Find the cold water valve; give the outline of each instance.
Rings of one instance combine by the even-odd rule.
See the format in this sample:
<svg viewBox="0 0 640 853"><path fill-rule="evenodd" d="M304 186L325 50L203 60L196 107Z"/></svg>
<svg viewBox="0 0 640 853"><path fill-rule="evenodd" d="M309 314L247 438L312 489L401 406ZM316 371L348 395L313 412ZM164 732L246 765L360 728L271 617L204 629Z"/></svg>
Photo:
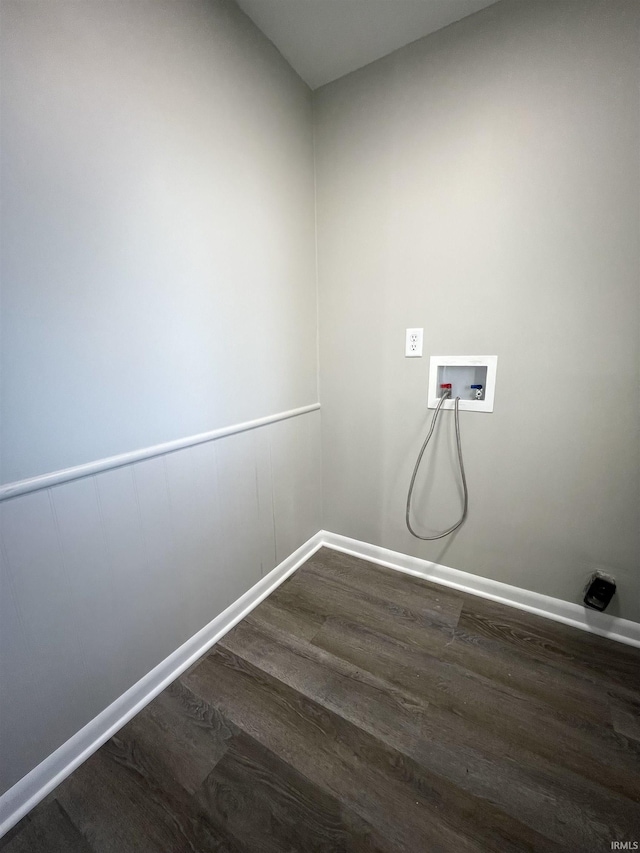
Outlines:
<svg viewBox="0 0 640 853"><path fill-rule="evenodd" d="M483 400L483 385L479 384L472 384L470 387L474 393L473 398L476 400Z"/></svg>

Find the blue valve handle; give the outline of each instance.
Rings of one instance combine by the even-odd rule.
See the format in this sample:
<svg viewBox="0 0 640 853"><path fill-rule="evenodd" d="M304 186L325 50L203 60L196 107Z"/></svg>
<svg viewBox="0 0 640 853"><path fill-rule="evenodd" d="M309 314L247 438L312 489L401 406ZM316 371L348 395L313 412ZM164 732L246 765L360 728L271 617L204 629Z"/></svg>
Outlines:
<svg viewBox="0 0 640 853"><path fill-rule="evenodd" d="M474 384L469 387L472 389L477 389L482 390L483 386L480 384Z"/></svg>

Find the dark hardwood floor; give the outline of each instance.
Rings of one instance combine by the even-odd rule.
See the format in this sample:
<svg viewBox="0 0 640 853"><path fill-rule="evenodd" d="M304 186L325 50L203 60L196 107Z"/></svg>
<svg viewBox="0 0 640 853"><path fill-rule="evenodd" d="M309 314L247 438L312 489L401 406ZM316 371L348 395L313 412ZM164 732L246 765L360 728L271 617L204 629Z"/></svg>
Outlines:
<svg viewBox="0 0 640 853"><path fill-rule="evenodd" d="M614 841L640 842L640 651L513 609L400 574L323 548L196 664L110 740L0 842L3 853L173 853L179 851L257 851L280 853L323 851L404 851L418 853L482 851L610 851Z"/></svg>

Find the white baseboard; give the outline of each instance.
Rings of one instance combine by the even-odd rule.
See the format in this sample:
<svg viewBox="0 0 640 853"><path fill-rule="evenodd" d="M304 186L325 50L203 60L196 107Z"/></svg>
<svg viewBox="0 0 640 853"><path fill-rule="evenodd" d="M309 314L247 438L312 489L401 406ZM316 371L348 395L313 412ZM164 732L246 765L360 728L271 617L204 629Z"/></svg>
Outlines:
<svg viewBox="0 0 640 853"><path fill-rule="evenodd" d="M640 648L640 623L585 608L581 605L548 596L431 562L327 531L320 531L322 545L429 581L479 596L572 626L606 638Z"/></svg>
<svg viewBox="0 0 640 853"><path fill-rule="evenodd" d="M0 797L0 838L104 743L253 609L323 545L392 569L423 578L436 583L524 610L631 646L640 647L640 623L585 609L579 605L492 580L326 531L319 531L291 555L206 626L163 661Z"/></svg>
<svg viewBox="0 0 640 853"><path fill-rule="evenodd" d="M135 684L0 797L0 838L113 735L252 610L316 551L322 546L321 535L317 533L202 629Z"/></svg>

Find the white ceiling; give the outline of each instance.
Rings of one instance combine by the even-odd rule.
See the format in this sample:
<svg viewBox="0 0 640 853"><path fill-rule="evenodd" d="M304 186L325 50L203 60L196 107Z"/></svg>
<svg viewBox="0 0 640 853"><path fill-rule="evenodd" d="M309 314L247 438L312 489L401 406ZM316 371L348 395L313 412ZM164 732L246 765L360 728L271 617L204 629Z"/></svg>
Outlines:
<svg viewBox="0 0 640 853"><path fill-rule="evenodd" d="M237 0L238 4L274 44L307 84L314 89L367 64L405 45L496 2L496 0Z"/></svg>

